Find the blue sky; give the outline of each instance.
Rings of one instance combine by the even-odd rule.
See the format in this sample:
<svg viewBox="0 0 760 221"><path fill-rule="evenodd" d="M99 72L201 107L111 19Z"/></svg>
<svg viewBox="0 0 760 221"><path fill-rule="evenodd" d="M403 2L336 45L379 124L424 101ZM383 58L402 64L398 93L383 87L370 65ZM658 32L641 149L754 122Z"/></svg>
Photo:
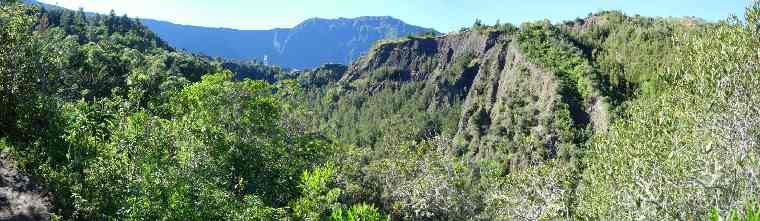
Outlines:
<svg viewBox="0 0 760 221"><path fill-rule="evenodd" d="M589 13L605 9L619 9L631 15L662 16L669 17L695 16L714 21L727 18L731 14L741 15L745 7L750 4L751 0L530 0L526 1L510 0L40 0L47 3L74 9L81 7L88 11L106 13L113 9L119 14L127 14L132 17L149 18L170 21L175 23L211 27L223 27L252 30L291 27L308 18L315 17L330 18L368 16L393 16L415 25L434 28L444 32L455 31L462 27L471 25L478 18L489 24L498 20L515 24L547 18L555 22L583 17Z"/></svg>

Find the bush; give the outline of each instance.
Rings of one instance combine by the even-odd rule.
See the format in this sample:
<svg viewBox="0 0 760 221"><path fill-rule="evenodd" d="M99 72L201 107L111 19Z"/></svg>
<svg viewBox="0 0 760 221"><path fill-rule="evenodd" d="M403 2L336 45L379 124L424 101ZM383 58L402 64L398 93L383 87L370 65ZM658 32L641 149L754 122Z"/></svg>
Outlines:
<svg viewBox="0 0 760 221"><path fill-rule="evenodd" d="M760 208L755 204L749 204L749 206L745 206L744 211L738 212L735 210L731 210L731 212L724 217L721 217L717 209L712 209L709 219L711 221L760 221Z"/></svg>
<svg viewBox="0 0 760 221"><path fill-rule="evenodd" d="M316 168L311 171L304 171L299 186L301 190L301 198L291 204L294 216L306 220L321 220L326 217L330 210L341 209L338 200L342 192L341 188L335 188L335 170L333 166L327 164L327 166Z"/></svg>
<svg viewBox="0 0 760 221"><path fill-rule="evenodd" d="M383 67L376 70L371 73L370 75L373 80L377 82L388 81L400 81L404 80L408 78L408 74L404 71L399 69L387 68Z"/></svg>
<svg viewBox="0 0 760 221"><path fill-rule="evenodd" d="M338 208L332 212L328 220L333 221L389 221L391 217L387 216L383 216L374 206L362 203L354 205L347 209L342 208Z"/></svg>
<svg viewBox="0 0 760 221"><path fill-rule="evenodd" d="M757 32L752 31L754 24L733 20L710 29L676 38L676 63L661 77L670 87L665 89L657 96L638 99L629 103L622 118L613 124L608 133L594 137L585 162L586 168L583 175L583 185L579 187L577 211L588 219L636 219L640 217L655 219L679 219L686 220L706 217L715 207L720 211L727 211L751 201L757 197L757 188L760 184L759 170L760 148L758 142L760 123L759 99L760 89L751 83L760 81L756 66L746 64L757 64L760 59L757 46L760 42ZM748 10L748 14L760 14L759 10ZM732 53L726 53L726 48L731 48Z"/></svg>

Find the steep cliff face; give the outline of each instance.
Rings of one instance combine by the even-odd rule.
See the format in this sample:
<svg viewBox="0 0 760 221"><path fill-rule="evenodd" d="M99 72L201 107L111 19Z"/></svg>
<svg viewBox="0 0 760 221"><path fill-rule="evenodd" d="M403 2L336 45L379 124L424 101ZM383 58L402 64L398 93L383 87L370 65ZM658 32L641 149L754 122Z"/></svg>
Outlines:
<svg viewBox="0 0 760 221"><path fill-rule="evenodd" d="M349 71L344 80L355 80L367 76L367 74L379 69L386 68L392 68L404 70L410 73L412 78L417 80L433 78L444 71L451 69L457 58L469 57L480 58L496 44L500 40L504 40L506 36L495 34L484 34L473 32L461 32L433 38L415 38L392 42L381 42L369 51L369 53L358 60L350 66Z"/></svg>
<svg viewBox="0 0 760 221"><path fill-rule="evenodd" d="M545 70L524 56L513 33L467 31L434 38L414 38L401 41L379 43L369 53L352 64L340 82L348 88L344 93L349 94L364 90L369 98L388 90L397 90L403 86L414 85L414 89L402 95L412 98L407 102L417 102L422 110L432 115L442 108L456 109L455 124L441 130L449 133L433 134L455 137L458 145L454 152L476 158L495 158L516 166L543 161L544 159L557 157L570 158L579 140L577 136L590 121L590 113L601 109L592 100L563 94L562 86L567 84L560 74Z"/></svg>
<svg viewBox="0 0 760 221"><path fill-rule="evenodd" d="M483 55L506 36L495 34L486 35L472 32L452 33L443 37L416 37L400 40L379 42L365 55L349 66L339 82L325 91L326 100L315 109L327 109L321 114L327 121L327 126L343 141L360 145L376 146L404 140L422 140L440 135L454 136L462 104L480 67L480 62ZM382 128L406 128L403 130L387 130Z"/></svg>
<svg viewBox="0 0 760 221"><path fill-rule="evenodd" d="M509 146L513 148L531 148L531 152L539 152L542 158L547 150L551 154L555 153L559 142L572 142L559 134L557 128L565 125L556 125L566 123L557 120L558 111L562 111L561 96L558 92L559 81L553 75L528 62L515 47L513 42L501 44L487 53L482 66L465 101L458 129L457 137L460 142L469 146L470 153L478 158L491 156L499 146Z"/></svg>
<svg viewBox="0 0 760 221"><path fill-rule="evenodd" d="M461 32L433 38L417 38L394 42L387 42L376 45L369 53L350 66L342 81L351 83L369 81L369 87L376 89L379 84L382 89L389 84L385 81L375 82L379 74L389 71L395 72L403 82L420 82L423 88L419 88L418 93L427 93L433 96L427 96L428 111L435 111L435 107L442 105L451 105L455 103L461 103L467 95L473 81L479 73L482 62L488 60L487 56L494 47L510 40L509 36L496 33L485 34L474 32Z"/></svg>

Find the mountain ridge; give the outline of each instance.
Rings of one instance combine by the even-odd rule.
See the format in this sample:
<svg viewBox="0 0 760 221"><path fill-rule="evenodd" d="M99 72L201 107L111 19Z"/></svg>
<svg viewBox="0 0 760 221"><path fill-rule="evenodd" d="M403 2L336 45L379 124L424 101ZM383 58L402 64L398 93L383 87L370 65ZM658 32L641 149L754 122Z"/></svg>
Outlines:
<svg viewBox="0 0 760 221"><path fill-rule="evenodd" d="M0 56L0 176L0 200L0 220L101 220L359 220L694 220L751 220L760 216L756 205L760 151L760 88L753 86L760 81L760 1L747 9L746 19L731 18L722 23L700 23L693 20L629 16L620 11L603 11L570 21L554 22L548 20L511 24L484 25L480 22L445 35L422 34L375 42L370 50L349 65L325 64L316 69L294 70L252 62L233 62L174 49L140 22L126 16L86 14L83 10L42 10L13 1L0 8ZM390 33L381 31L398 24L386 17L370 21L310 19L294 30L281 30L262 37L281 55L293 50L316 51L318 47L300 39L306 35L321 43L333 41L345 46ZM240 40L233 36L210 36L222 41ZM356 39L341 33L359 30ZM329 38L331 32L346 38ZM34 212L27 202L40 206Z"/></svg>
<svg viewBox="0 0 760 221"><path fill-rule="evenodd" d="M361 16L354 18L322 18L316 17L310 18L290 28L277 28L261 30L250 30L221 27L209 27L193 25L179 24L173 22L147 18L140 18L141 23L150 29L173 47L195 53L199 53L214 57L219 57L231 60L244 61L253 60L289 68L306 69L315 68L320 65L330 63L349 64L369 49L378 40L399 38L405 36L429 32L440 35L436 30L408 24L401 20L390 16ZM48 9L62 9L63 7L44 3L34 0L23 0L28 4L38 4ZM91 16L97 13L86 13Z"/></svg>
<svg viewBox="0 0 760 221"><path fill-rule="evenodd" d="M227 28L215 28L187 25L177 25L170 22L147 19L142 19L143 23L175 47L199 53L236 60L257 60L292 68L313 68L324 63L337 63L348 64L370 48L375 41L383 39L394 38L425 32L439 33L435 30L407 24L400 20L389 16L361 16L363 17L330 19L322 18L311 18L291 28L277 28L266 30L247 30Z"/></svg>

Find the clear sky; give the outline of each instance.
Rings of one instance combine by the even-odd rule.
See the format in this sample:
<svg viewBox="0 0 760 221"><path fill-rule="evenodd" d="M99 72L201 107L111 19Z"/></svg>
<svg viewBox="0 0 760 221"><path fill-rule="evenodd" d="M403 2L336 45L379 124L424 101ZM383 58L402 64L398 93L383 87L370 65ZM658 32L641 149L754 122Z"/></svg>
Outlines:
<svg viewBox="0 0 760 221"><path fill-rule="evenodd" d="M630 15L663 16L668 17L696 16L713 21L727 18L730 14L741 15L752 0L525 0L521 1L515 0L39 0L43 2L73 9L81 7L87 11L107 13L113 8L119 15L124 14L134 17L159 19L181 24L214 27L223 27L252 30L291 27L306 19L314 17L328 18L368 16L391 16L401 19L410 24L433 28L443 32L455 31L462 27L469 26L478 18L489 24L499 20L518 25L523 22L547 18L556 22L585 16L591 12L609 9L619 9Z"/></svg>

